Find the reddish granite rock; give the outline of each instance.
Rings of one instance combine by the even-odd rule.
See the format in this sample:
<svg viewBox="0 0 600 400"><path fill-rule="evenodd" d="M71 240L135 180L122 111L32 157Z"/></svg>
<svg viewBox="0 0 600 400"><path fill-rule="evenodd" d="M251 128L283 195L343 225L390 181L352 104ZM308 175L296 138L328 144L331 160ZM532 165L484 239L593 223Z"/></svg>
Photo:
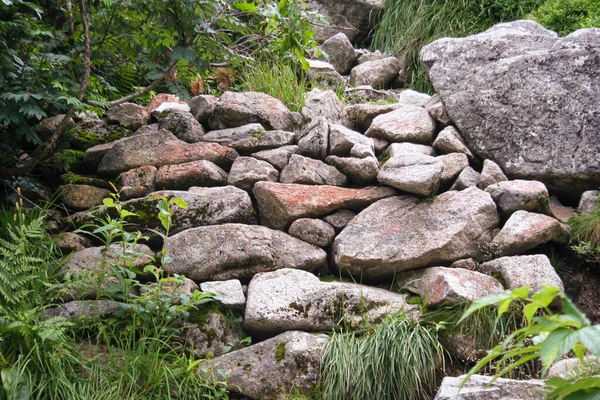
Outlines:
<svg viewBox="0 0 600 400"><path fill-rule="evenodd" d="M156 174L155 182L158 189L163 189L186 190L193 186L211 187L214 186L222 186L226 185L228 176L225 171L210 161L202 160L198 160L180 164L163 166L159 168Z"/></svg>

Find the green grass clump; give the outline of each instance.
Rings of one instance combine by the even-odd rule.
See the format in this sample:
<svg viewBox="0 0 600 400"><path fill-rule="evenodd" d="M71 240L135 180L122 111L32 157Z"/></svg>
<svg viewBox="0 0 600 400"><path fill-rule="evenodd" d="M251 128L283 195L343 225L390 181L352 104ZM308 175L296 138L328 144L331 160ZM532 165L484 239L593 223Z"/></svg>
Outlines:
<svg viewBox="0 0 600 400"><path fill-rule="evenodd" d="M575 243L572 247L573 250L587 261L591 263L596 263L600 262L600 195L594 209L591 213L580 213L570 218L569 223L572 229L572 241Z"/></svg>
<svg viewBox="0 0 600 400"><path fill-rule="evenodd" d="M282 101L291 111L299 112L302 108L304 104L304 96L308 89L309 84L303 72L298 68L287 62L280 61L276 62L272 61L259 61L253 64L247 63L242 71L241 83L239 89L241 91L246 91L263 92Z"/></svg>
<svg viewBox="0 0 600 400"><path fill-rule="evenodd" d="M432 93L433 89L426 72L419 62L419 53L422 47L437 39L448 36L455 37L462 37L481 32L500 22L506 22L524 18L541 4L543 0L406 0L402 1L394 0L386 0L381 21L375 29L371 48L387 52L406 60L409 65L411 77L410 87L419 91Z"/></svg>
<svg viewBox="0 0 600 400"><path fill-rule="evenodd" d="M587 28L600 27L600 2L596 0L546 0L540 7L531 14L531 17L547 28L557 32L561 36L565 36L581 28Z"/></svg>
<svg viewBox="0 0 600 400"><path fill-rule="evenodd" d="M322 398L327 400L340 399L401 399L406 400L427 398L435 388L437 371L443 362L443 349L439 343L434 325L421 324L402 314L386 317L380 325L355 332L333 333L326 345L322 356L321 375Z"/></svg>

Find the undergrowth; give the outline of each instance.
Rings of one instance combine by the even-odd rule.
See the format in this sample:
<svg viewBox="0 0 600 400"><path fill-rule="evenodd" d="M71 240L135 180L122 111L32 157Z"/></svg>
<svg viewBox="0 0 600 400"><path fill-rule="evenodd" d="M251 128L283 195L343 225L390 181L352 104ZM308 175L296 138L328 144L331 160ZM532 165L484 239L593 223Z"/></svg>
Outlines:
<svg viewBox="0 0 600 400"><path fill-rule="evenodd" d="M572 229L572 238L573 244L572 249L580 256L590 263L600 263L600 195L596 201L594 210L589 213L580 213L570 218L569 223Z"/></svg>

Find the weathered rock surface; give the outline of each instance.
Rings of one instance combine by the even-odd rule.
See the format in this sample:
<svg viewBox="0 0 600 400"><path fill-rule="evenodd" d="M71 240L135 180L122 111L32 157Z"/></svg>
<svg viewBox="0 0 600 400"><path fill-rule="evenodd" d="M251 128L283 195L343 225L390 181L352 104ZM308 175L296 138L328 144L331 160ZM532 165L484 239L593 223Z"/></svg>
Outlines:
<svg viewBox="0 0 600 400"><path fill-rule="evenodd" d="M346 227L347 225L356 215L355 213L349 210L340 210L332 214L328 215L323 218L324 221L332 225L335 229L337 233L338 233Z"/></svg>
<svg viewBox="0 0 600 400"><path fill-rule="evenodd" d="M493 184L500 182L507 181L508 179L499 166L494 162L488 159L483 161L483 166L478 184L478 187L482 190Z"/></svg>
<svg viewBox="0 0 600 400"><path fill-rule="evenodd" d="M293 236L308 243L321 247L327 247L332 243L335 236L335 230L333 226L323 220L307 218L300 218L293 222L289 228L288 233Z"/></svg>
<svg viewBox="0 0 600 400"><path fill-rule="evenodd" d="M386 88L398 74L402 67L402 63L395 57L388 57L384 58L365 62L353 68L350 75L349 84L355 87L365 85L369 85L376 89Z"/></svg>
<svg viewBox="0 0 600 400"><path fill-rule="evenodd" d="M439 187L444 169L444 165L442 161L436 158L417 153L410 155L402 155L390 158L385 164L380 171L377 178L380 183L392 186L405 192L417 195L423 197L427 197L436 194Z"/></svg>
<svg viewBox="0 0 600 400"><path fill-rule="evenodd" d="M600 358L592 355L588 355L581 360L578 358L573 358L563 359L558 361L550 367L546 376L547 378L560 377L564 379L574 379L583 376L592 376L597 372L600 365Z"/></svg>
<svg viewBox="0 0 600 400"><path fill-rule="evenodd" d="M118 312L121 308L121 303L107 300L82 300L80 301L72 301L53 308L48 308L44 310L44 316L49 318L58 317L69 319L74 319L84 317L98 318L111 316Z"/></svg>
<svg viewBox="0 0 600 400"><path fill-rule="evenodd" d="M253 157L260 160L266 161L280 170L284 168L288 163L291 155L296 154L300 154L301 152L300 148L295 145L289 145L287 146L283 146L276 149L260 151L252 154L252 158Z"/></svg>
<svg viewBox="0 0 600 400"><path fill-rule="evenodd" d="M132 103L128 103L126 102L112 107L107 111L106 115L108 122L118 124L126 128L134 131L138 129L149 122L150 118L150 113L142 106Z"/></svg>
<svg viewBox="0 0 600 400"><path fill-rule="evenodd" d="M88 247L92 247L92 243L90 239L82 235L71 232L62 232L52 236L52 240L56 245L64 254L68 254L72 252L78 251Z"/></svg>
<svg viewBox="0 0 600 400"><path fill-rule="evenodd" d="M494 275L498 274L504 282L506 289L515 289L526 285L530 287L530 295L540 290L544 284L553 285L564 291L564 286L562 281L551 264L547 256L543 255L532 255L530 256L523 256L503 257L487 262L481 264L479 270L483 273Z"/></svg>
<svg viewBox="0 0 600 400"><path fill-rule="evenodd" d="M571 217L575 215L575 209L571 207L565 206L562 204L556 196L550 196L549 200L550 204L550 215L562 222L567 224Z"/></svg>
<svg viewBox="0 0 600 400"><path fill-rule="evenodd" d="M589 213L593 212L596 208L598 203L598 196L600 195L600 191L596 190L590 190L592 191L587 191L582 194L578 207L578 211L585 213Z"/></svg>
<svg viewBox="0 0 600 400"><path fill-rule="evenodd" d="M373 155L366 158L344 157L330 156L326 158L326 162L334 166L345 174L353 182L359 185L366 185L376 182L379 171L379 163Z"/></svg>
<svg viewBox="0 0 600 400"><path fill-rule="evenodd" d="M485 189L492 197L496 203L500 212L503 216L507 217L517 210L522 210L546 214L550 215L550 202L548 192L544 184L537 181L513 180L515 181L505 181L490 185Z"/></svg>
<svg viewBox="0 0 600 400"><path fill-rule="evenodd" d="M323 250L293 237L285 233L264 227L239 224L223 224L189 229L167 238L166 246L169 253L173 258L173 262L165 266L165 271L171 274L182 274L191 279L198 280L220 280L249 278L260 272L277 270L283 268L296 268L312 271L324 265L326 254Z"/></svg>
<svg viewBox="0 0 600 400"><path fill-rule="evenodd" d="M470 188L460 192L452 191L439 195L431 202L419 202L419 198L408 196L398 196L378 201L355 217L336 238L333 245L333 261L338 268L347 270L354 275L372 279L388 278L400 271L430 266L447 265L457 260L470 257L477 258L480 254L480 249L483 244L489 241L499 221L494 202L488 194L476 188Z"/></svg>
<svg viewBox="0 0 600 400"><path fill-rule="evenodd" d="M321 116L325 118L328 123L334 124L338 124L346 126L351 126L347 112L343 104L332 90L322 91L315 88L308 95L301 113L305 120L310 121Z"/></svg>
<svg viewBox="0 0 600 400"><path fill-rule="evenodd" d="M304 217L318 217L326 215L338 210L345 209L359 210L380 199L394 195L395 191L391 188L379 187L370 187L362 189L354 189L331 186L317 186L263 182L258 182L253 189L258 205L261 224L277 229L285 229L293 220Z"/></svg>
<svg viewBox="0 0 600 400"><path fill-rule="evenodd" d="M406 303L406 295L398 294L382 289L355 284L336 282L322 282L315 276L307 272L291 269L283 269L275 272L257 274L249 284L245 321L247 329L251 332L270 335L288 330L321 331L329 331L337 327L343 319L351 325L357 324L364 318L372 322L380 321L385 315L402 310L408 312L414 308Z"/></svg>
<svg viewBox="0 0 600 400"><path fill-rule="evenodd" d="M267 129L274 130L293 131L297 123L295 117L285 106L282 102L266 94L258 92L234 92L226 91L220 98L219 102L216 105L212 117L209 122L210 127L216 130L237 127L253 123L259 123Z"/></svg>
<svg viewBox="0 0 600 400"><path fill-rule="evenodd" d="M188 350L197 357L204 357L210 353L212 357L217 357L223 354L226 347L235 349L240 348L239 342L246 336L240 328L235 326L221 313L209 311L205 316L202 324L185 324L185 344L186 350Z"/></svg>
<svg viewBox="0 0 600 400"><path fill-rule="evenodd" d="M145 166L137 168L122 173L117 177L118 187L121 191L121 199L125 200L133 198L142 197L148 195L156 190L155 180L157 168L153 166Z"/></svg>
<svg viewBox="0 0 600 400"><path fill-rule="evenodd" d="M229 173L228 182L230 185L235 186L247 191L251 191L255 183L259 181L268 181L277 182L279 179L279 172L272 165L265 161L258 160L252 157L238 157L234 162Z"/></svg>
<svg viewBox="0 0 600 400"><path fill-rule="evenodd" d="M104 198L110 197L110 192L109 190L87 185L68 184L61 186L57 189L60 194L60 201L68 208L74 210L85 210L101 204Z"/></svg>
<svg viewBox="0 0 600 400"><path fill-rule="evenodd" d="M350 105L346 107L350 119L361 132L366 132L369 128L372 122L377 116L391 112L401 107L399 103L382 105L368 104L361 103L361 104Z"/></svg>
<svg viewBox="0 0 600 400"><path fill-rule="evenodd" d="M194 97L189 100L188 104L190 107L190 111L195 118L202 124L207 124L214 111L215 107L219 100L217 97L210 95L200 95Z"/></svg>
<svg viewBox="0 0 600 400"><path fill-rule="evenodd" d="M331 37L322 44L321 49L324 52L329 56L329 62L332 64L336 71L343 75L348 75L357 61L357 57L354 48L346 35L342 33L339 33Z"/></svg>
<svg viewBox="0 0 600 400"><path fill-rule="evenodd" d="M281 182L290 184L294 183L310 185L320 185L343 186L347 186L348 180L346 176L340 172L333 166L327 164L322 161L309 158L294 154L290 158L289 163L285 166L281 172L280 179Z"/></svg>
<svg viewBox="0 0 600 400"><path fill-rule="evenodd" d="M481 178L481 174L470 167L466 167L459 175L456 180L454 184L452 185L451 190L463 190L470 187L477 187L480 179Z"/></svg>
<svg viewBox="0 0 600 400"><path fill-rule="evenodd" d="M426 145L425 145L406 142L402 143L391 143L387 148L385 154L390 158L395 157L401 155L411 155L417 153L424 154L430 156L435 156L436 154L435 150L433 147Z"/></svg>
<svg viewBox="0 0 600 400"><path fill-rule="evenodd" d="M204 282L199 285L201 291L207 293L215 293L215 300L227 308L238 309L242 310L245 308L246 300L240 280L235 279L222 281L214 281Z"/></svg>
<svg viewBox="0 0 600 400"><path fill-rule="evenodd" d="M211 187L212 186L223 186L227 184L228 175L225 171L212 162L204 160L198 160L180 164L161 166L156 173L155 180L155 186L159 189L186 190L193 186Z"/></svg>
<svg viewBox="0 0 600 400"><path fill-rule="evenodd" d="M135 248L128 247L125 251L126 255L130 256L130 260L123 260L123 256L118 253L122 250L119 244L112 244L108 249L104 246L86 248L71 254L62 267L63 272L71 274L76 274L82 271L86 271L96 275L99 271L109 272L111 264L125 265L129 265L134 268L142 269L146 265L151 264L154 254L148 246L139 243ZM144 254L148 257L133 257L133 254Z"/></svg>
<svg viewBox="0 0 600 400"><path fill-rule="evenodd" d="M465 379L465 375L457 377L445 377L434 400L480 400L503 399L537 400L546 398L547 390L543 380L516 380L500 378L489 384L493 377L480 375L472 375L461 389L461 382Z"/></svg>
<svg viewBox="0 0 600 400"><path fill-rule="evenodd" d="M125 171L147 165L158 167L163 165L178 164L191 161L202 160L210 161L223 168L229 168L234 160L238 155L235 150L215 143L187 143L178 139L170 131L162 130L156 134L138 135L124 139L114 144L107 152L98 167L98 173L110 176L115 176Z"/></svg>
<svg viewBox="0 0 600 400"><path fill-rule="evenodd" d="M317 384L319 375L321 354L327 339L327 335L315 335L298 331L290 331L246 348L238 350L204 362L200 365L201 376L204 370L209 370L205 377L225 381L229 390L257 400L283 400L294 390L308 395Z"/></svg>
<svg viewBox="0 0 600 400"><path fill-rule="evenodd" d="M450 153L445 155L437 157L437 159L441 160L443 167L443 171L440 180L441 180L441 184L445 189L451 185L464 169L468 167L469 165L468 159L466 155L462 153Z"/></svg>
<svg viewBox="0 0 600 400"><path fill-rule="evenodd" d="M355 145L362 145L371 149L371 155L375 156L373 140L357 132L351 130L341 125L331 124L329 126L329 154L339 156L348 156Z"/></svg>
<svg viewBox="0 0 600 400"><path fill-rule="evenodd" d="M440 123L447 126L451 121L447 114L445 107L438 93L436 93L429 101L424 107L430 114L430 115Z"/></svg>
<svg viewBox="0 0 600 400"><path fill-rule="evenodd" d="M445 305L451 305L474 301L480 298L491 294L503 292L504 288L496 279L483 273L461 269L441 267L432 267L429 268L401 273L397 277L397 283L403 289L416 294L425 299L425 303L429 306L434 307Z"/></svg>
<svg viewBox="0 0 600 400"><path fill-rule="evenodd" d="M569 237L569 229L561 224L557 219L544 215L520 210L513 213L507 221L502 229L494 238L490 244L490 254L497 256L508 256L521 254L542 244L549 242L566 243Z"/></svg>
<svg viewBox="0 0 600 400"><path fill-rule="evenodd" d="M205 131L203 127L190 112L176 111L171 111L163 113L158 119L158 125L159 129L164 129L170 131L178 138L188 143L195 143L201 141L205 135Z"/></svg>
<svg viewBox="0 0 600 400"><path fill-rule="evenodd" d="M600 123L597 112L597 106L600 100L600 82L597 78L597 61L600 54L600 29L582 29L561 39L532 20L499 24L482 33L464 38L444 38L425 46L421 52L421 60L429 70L430 79L443 101L448 113L465 138L470 149L478 156L495 160L511 178L542 181L552 190L570 196L576 196L587 189L597 188L600 184L600 142L598 138Z"/></svg>
<svg viewBox="0 0 600 400"><path fill-rule="evenodd" d="M440 152L444 154L453 153L462 153L466 155L471 159L474 159L474 156L464 142L458 131L452 126L448 126L441 131L438 135L433 143L433 147Z"/></svg>
<svg viewBox="0 0 600 400"><path fill-rule="evenodd" d="M398 96L398 102L403 106L412 106L423 107L431 100L431 96L427 94L418 92L411 89L407 89L400 92Z"/></svg>
<svg viewBox="0 0 600 400"><path fill-rule="evenodd" d="M325 117L320 116L315 118L298 132L297 140L297 144L302 153L310 157L324 159L327 154L329 139L329 126Z"/></svg>
<svg viewBox="0 0 600 400"><path fill-rule="evenodd" d="M277 148L281 146L292 144L294 140L294 133L280 130L276 130L266 131L260 123L253 123L234 128L210 131L202 139L202 141L218 143L225 146L233 148L241 153L246 154L263 150Z"/></svg>
<svg viewBox="0 0 600 400"><path fill-rule="evenodd" d="M308 79L312 81L317 82L322 86L334 88L338 86L343 86L345 82L344 78L337 72L333 65L327 62L316 60L307 60L309 65L309 69L307 73Z"/></svg>
<svg viewBox="0 0 600 400"><path fill-rule="evenodd" d="M433 136L435 128L435 122L424 108L412 106L404 106L389 113L377 116L373 121L370 127L366 132L366 136L378 138L383 138L393 142L411 142L423 144L431 144L433 141Z"/></svg>

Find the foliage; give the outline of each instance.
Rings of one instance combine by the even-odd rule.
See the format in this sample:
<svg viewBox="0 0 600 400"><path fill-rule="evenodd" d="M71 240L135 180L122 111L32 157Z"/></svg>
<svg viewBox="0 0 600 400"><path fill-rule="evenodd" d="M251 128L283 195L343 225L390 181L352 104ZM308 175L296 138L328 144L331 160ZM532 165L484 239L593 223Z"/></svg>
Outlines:
<svg viewBox="0 0 600 400"><path fill-rule="evenodd" d="M304 74L288 62L260 61L255 64L248 64L243 68L240 90L262 92L270 95L282 101L290 110L299 112L303 108L305 94L308 90L308 84Z"/></svg>
<svg viewBox="0 0 600 400"><path fill-rule="evenodd" d="M386 0L381 22L376 26L373 37L372 48L388 52L405 60L411 71L411 81L409 86L414 89L425 92L432 92L433 88L429 82L427 74L419 62L419 52L423 46L439 38L448 36L461 37L480 32L487 29L496 23L521 19L538 6L542 0L432 0L408 0L404 1Z"/></svg>
<svg viewBox="0 0 600 400"><path fill-rule="evenodd" d="M572 229L572 237L575 243L572 248L575 252L589 262L594 263L600 262L600 195L594 209L591 213L580 213L570 218L569 223Z"/></svg>
<svg viewBox="0 0 600 400"><path fill-rule="evenodd" d="M488 355L479 361L466 376L465 381L489 362L495 361L499 367L493 379L504 376L513 369L531 360L539 359L542 365L542 376L544 376L552 364L571 351L582 360L587 350L596 356L600 356L600 325L593 325L557 287L545 286L538 292L530 296L528 286L513 290L488 296L474 302L461 319L463 321L476 311L494 304L498 304L498 314L501 315L508 311L510 307L523 305L522 312L527 324L522 328L517 330L488 352ZM600 395L600 374L595 376L569 379L553 378L546 382L552 389L549 397L562 399L589 398ZM551 306L556 300L560 300L562 307L560 313L552 310ZM500 364L510 358L514 360L505 366Z"/></svg>
<svg viewBox="0 0 600 400"><path fill-rule="evenodd" d="M561 36L565 36L573 32L578 29L585 28L600 27L600 3L595 0L547 0L542 3L538 9L531 13L530 17L534 19L547 28L556 32Z"/></svg>
<svg viewBox="0 0 600 400"><path fill-rule="evenodd" d="M438 341L436 327L432 324L422 324L402 314L387 317L378 325L353 332L333 333L326 345L322 357L321 370L322 399L329 399L418 399L427 398L436 383L436 370L443 361L443 350Z"/></svg>

